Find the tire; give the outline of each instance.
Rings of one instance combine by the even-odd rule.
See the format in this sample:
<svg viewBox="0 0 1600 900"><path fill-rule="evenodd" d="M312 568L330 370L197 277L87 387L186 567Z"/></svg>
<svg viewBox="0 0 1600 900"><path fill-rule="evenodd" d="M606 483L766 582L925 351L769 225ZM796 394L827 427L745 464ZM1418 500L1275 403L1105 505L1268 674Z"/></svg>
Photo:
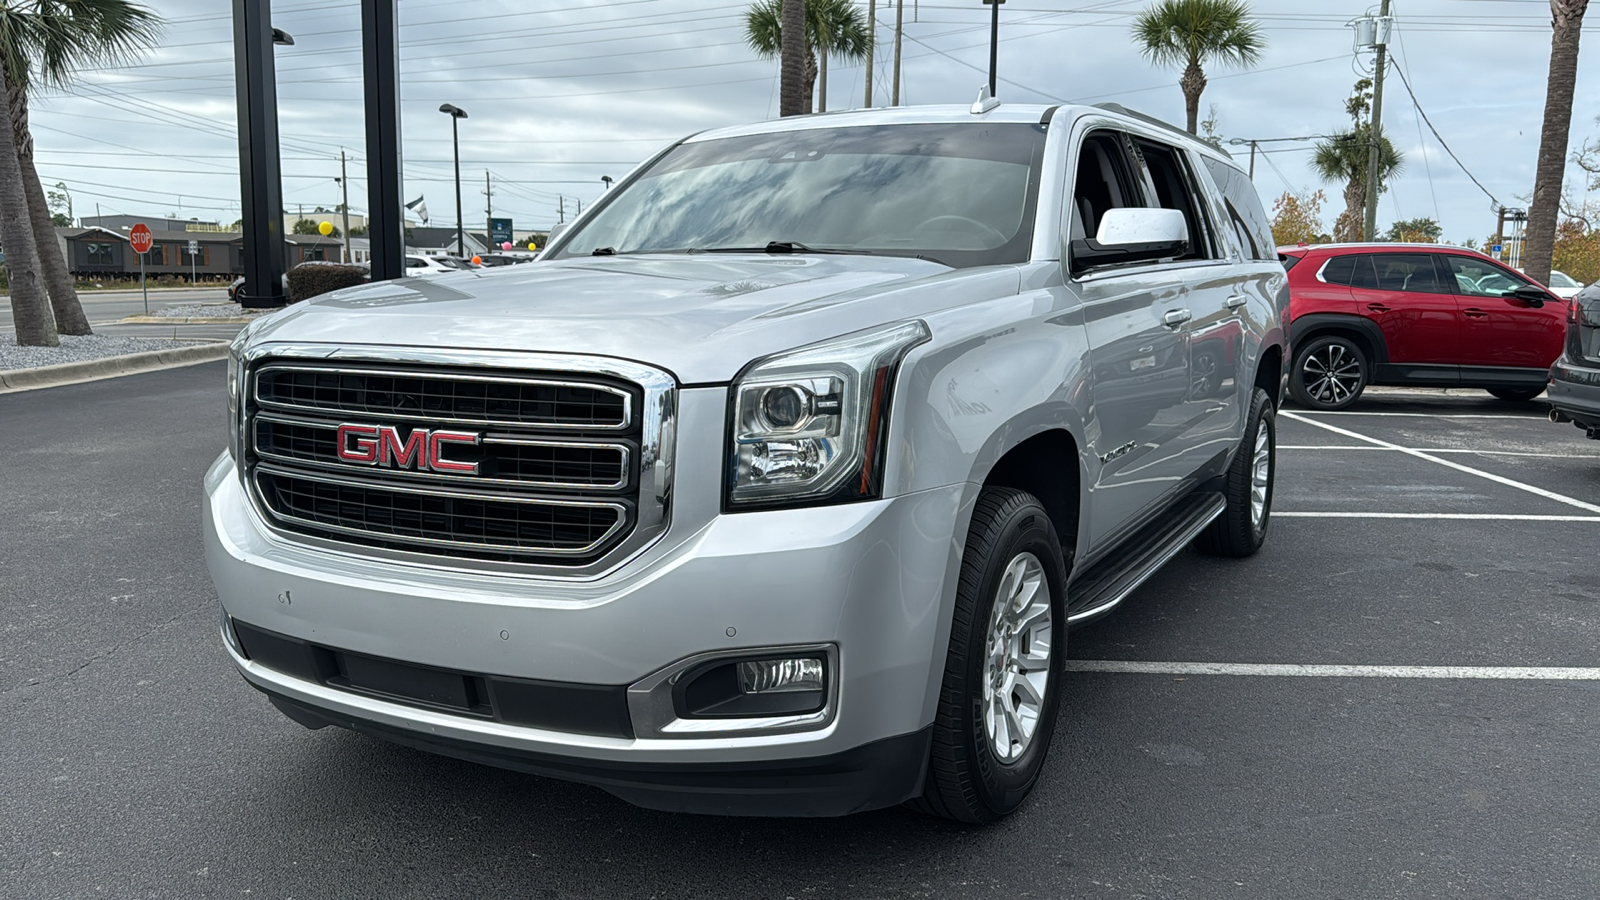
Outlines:
<svg viewBox="0 0 1600 900"><path fill-rule="evenodd" d="M1057 536L1042 504L1032 494L1009 488L985 487L979 496L966 543L923 795L907 804L922 812L967 823L993 823L1015 810L1032 791L1044 764L1057 716L1066 639L1065 596L1066 573ZM1022 614L1005 615L1022 601ZM987 690L992 685L1005 685L1004 691ZM996 606L1003 589L1007 602ZM1001 640L1009 627L1013 640Z"/></svg>
<svg viewBox="0 0 1600 900"><path fill-rule="evenodd" d="M1225 490L1226 508L1196 539L1196 547L1207 554L1238 558L1250 556L1257 552L1264 541L1271 519L1271 507L1276 468L1275 461L1276 446L1275 411L1269 395L1258 387L1253 392L1247 427L1240 446L1227 470Z"/></svg>
<svg viewBox="0 0 1600 900"><path fill-rule="evenodd" d="M1290 393L1298 403L1312 409L1328 411L1344 409L1355 403L1367 385L1370 375L1368 360L1359 346L1349 338L1337 335L1315 338L1299 349L1295 356L1289 383Z"/></svg>
<svg viewBox="0 0 1600 900"><path fill-rule="evenodd" d="M1507 388L1487 388L1488 393L1500 400L1510 402L1526 402L1534 399L1544 392L1545 388L1543 386L1536 388L1523 388L1519 389Z"/></svg>

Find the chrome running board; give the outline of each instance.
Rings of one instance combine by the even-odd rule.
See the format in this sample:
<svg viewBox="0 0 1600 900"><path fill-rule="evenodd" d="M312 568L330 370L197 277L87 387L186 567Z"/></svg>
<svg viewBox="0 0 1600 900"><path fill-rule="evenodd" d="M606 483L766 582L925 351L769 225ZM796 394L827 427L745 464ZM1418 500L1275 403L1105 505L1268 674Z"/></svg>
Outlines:
<svg viewBox="0 0 1600 900"><path fill-rule="evenodd" d="M1107 614L1179 552L1225 510L1226 503L1222 493L1195 493L1180 501L1147 526L1128 538L1116 551L1098 561L1071 579L1068 590L1068 625L1075 628Z"/></svg>

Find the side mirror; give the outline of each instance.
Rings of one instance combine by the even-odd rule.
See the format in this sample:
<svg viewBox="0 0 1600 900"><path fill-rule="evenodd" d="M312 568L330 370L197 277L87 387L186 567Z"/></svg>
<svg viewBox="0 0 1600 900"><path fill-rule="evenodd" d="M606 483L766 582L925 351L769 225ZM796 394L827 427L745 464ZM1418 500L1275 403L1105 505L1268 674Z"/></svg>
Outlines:
<svg viewBox="0 0 1600 900"><path fill-rule="evenodd" d="M1536 308L1543 306L1548 297L1544 291L1531 285L1526 285L1505 293L1504 296L1524 301L1528 306Z"/></svg>
<svg viewBox="0 0 1600 900"><path fill-rule="evenodd" d="M1107 211L1102 218L1095 237L1071 241L1072 271L1079 272L1095 266L1121 265L1172 258L1184 255L1189 250L1189 237L1186 219L1181 211L1156 208L1120 208Z"/></svg>

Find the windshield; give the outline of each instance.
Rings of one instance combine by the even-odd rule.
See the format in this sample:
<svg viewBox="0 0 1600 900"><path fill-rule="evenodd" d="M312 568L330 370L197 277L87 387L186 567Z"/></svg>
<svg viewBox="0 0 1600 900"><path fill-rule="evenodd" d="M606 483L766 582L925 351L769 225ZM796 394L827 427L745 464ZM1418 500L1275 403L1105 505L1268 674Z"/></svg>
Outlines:
<svg viewBox="0 0 1600 900"><path fill-rule="evenodd" d="M465 262L451 257L436 257L434 261L443 267L453 269L471 269L472 267Z"/></svg>
<svg viewBox="0 0 1600 900"><path fill-rule="evenodd" d="M1023 262L1028 258L1040 164L1045 137L1044 128L1035 124L964 124L869 126L801 130L682 144L672 149L638 178L607 196L592 218L566 238L556 257L662 252L733 250L763 251L772 241L794 245L791 249L920 257L959 267Z"/></svg>
<svg viewBox="0 0 1600 900"><path fill-rule="evenodd" d="M1582 288L1581 284L1566 274L1558 271L1552 271L1549 280L1549 287L1558 288Z"/></svg>

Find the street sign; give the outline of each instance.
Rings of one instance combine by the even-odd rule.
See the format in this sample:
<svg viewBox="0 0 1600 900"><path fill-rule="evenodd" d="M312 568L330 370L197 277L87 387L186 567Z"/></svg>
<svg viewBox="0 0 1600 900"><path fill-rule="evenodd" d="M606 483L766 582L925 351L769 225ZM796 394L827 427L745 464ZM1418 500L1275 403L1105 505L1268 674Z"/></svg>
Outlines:
<svg viewBox="0 0 1600 900"><path fill-rule="evenodd" d="M1496 244L1491 246L1491 252L1495 254L1499 254L1503 251L1503 246L1499 244Z"/></svg>
<svg viewBox="0 0 1600 900"><path fill-rule="evenodd" d="M501 244L512 240L513 230L513 220L509 218L489 218L490 231L489 240L492 248L498 248Z"/></svg>
<svg viewBox="0 0 1600 900"><path fill-rule="evenodd" d="M135 253L144 254L150 251L153 242L151 231L146 224L140 223L133 226L130 232L130 243Z"/></svg>
<svg viewBox="0 0 1600 900"><path fill-rule="evenodd" d="M198 240L190 239L187 243L187 247L189 255L193 256L199 253L199 244Z"/></svg>

